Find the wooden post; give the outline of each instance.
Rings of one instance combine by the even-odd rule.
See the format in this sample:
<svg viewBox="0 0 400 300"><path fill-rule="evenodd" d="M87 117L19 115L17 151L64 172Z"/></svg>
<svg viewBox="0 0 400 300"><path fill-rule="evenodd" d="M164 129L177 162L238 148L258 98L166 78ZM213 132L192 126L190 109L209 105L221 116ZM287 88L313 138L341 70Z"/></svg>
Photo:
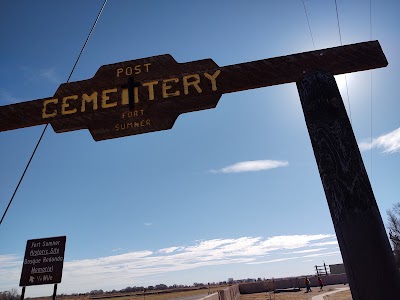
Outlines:
<svg viewBox="0 0 400 300"><path fill-rule="evenodd" d="M56 300L57 288L57 284L54 284L54 286L52 300Z"/></svg>
<svg viewBox="0 0 400 300"><path fill-rule="evenodd" d="M297 82L297 86L305 119L332 219L350 286L351 292L354 300L381 299L400 299L400 277L382 220L356 140L334 77L321 71L305 75L301 81Z"/></svg>
<svg viewBox="0 0 400 300"><path fill-rule="evenodd" d="M24 300L24 298L26 286L23 286L21 294L20 300Z"/></svg>

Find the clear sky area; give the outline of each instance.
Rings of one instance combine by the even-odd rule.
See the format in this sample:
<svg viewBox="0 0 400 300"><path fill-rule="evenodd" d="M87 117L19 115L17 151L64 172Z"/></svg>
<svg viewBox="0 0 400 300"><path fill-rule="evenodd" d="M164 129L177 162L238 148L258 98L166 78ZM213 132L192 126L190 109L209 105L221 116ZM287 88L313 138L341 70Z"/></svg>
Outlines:
<svg viewBox="0 0 400 300"><path fill-rule="evenodd" d="M0 291L16 289L20 292L19 282L27 240L58 236L67 236L62 282L58 286L58 293L79 293L102 289L107 291L139 286L205 283L247 278L268 278L315 274L314 265L343 263L310 141L295 83L223 94L216 108L181 114L172 129L95 142L87 129L56 134L50 125L47 129L29 168L0 227ZM92 78L100 66L170 53L179 64L209 58L221 67L229 65L373 40L379 41L390 65L384 68L337 76L337 82L359 146L383 220L387 220L386 210L400 200L400 17L400 1L337 0L337 14L334 0L202 1L147 1L109 0L71 77L71 82ZM0 6L0 106L54 96L59 85L66 82L104 0L80 1L20 1L2 0ZM4 212L44 127L41 125L0 132L0 214ZM26 296L50 296L54 290L51 285L26 287Z"/></svg>

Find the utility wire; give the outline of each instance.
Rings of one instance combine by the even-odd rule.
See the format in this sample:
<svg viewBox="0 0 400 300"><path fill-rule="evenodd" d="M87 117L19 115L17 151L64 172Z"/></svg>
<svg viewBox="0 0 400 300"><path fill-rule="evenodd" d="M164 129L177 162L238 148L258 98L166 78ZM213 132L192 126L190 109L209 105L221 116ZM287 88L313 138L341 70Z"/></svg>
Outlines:
<svg viewBox="0 0 400 300"><path fill-rule="evenodd" d="M9 202L7 207L0 221L0 226L2 222L13 200L21 183L30 164L42 139L46 130L48 126L48 123L47 123L43 130L41 135L34 149L28 162L20 179Z"/></svg>
<svg viewBox="0 0 400 300"><path fill-rule="evenodd" d="M337 19L337 23L339 32L340 43L342 46L342 39L340 25L338 11L337 1L335 0L336 15Z"/></svg>
<svg viewBox="0 0 400 300"><path fill-rule="evenodd" d="M352 118L351 107L350 103L348 85L347 76L348 75L344 74L346 89L347 99L349 110L349 116L350 122L352 125ZM343 45L342 40L341 30L340 26L339 15L338 11L337 0L335 0L335 4L337 21L339 35L340 43L341 47Z"/></svg>
<svg viewBox="0 0 400 300"><path fill-rule="evenodd" d="M44 135L48 127L48 123L47 123L44 128L38 141L24 170L10 200L4 213L0 221L0 225L1 225L14 198L25 175L35 154L38 147L41 142ZM91 35L98 21L107 2L107 0L105 0L98 14L92 27L82 48L69 75L67 82L68 83L71 77L84 50L85 49Z"/></svg>
<svg viewBox="0 0 400 300"><path fill-rule="evenodd" d="M78 56L74 65L68 78L67 82L69 82L69 81L82 54L86 46L99 19L102 13L107 2L107 0L105 0L100 10L92 27L82 48Z"/></svg>
<svg viewBox="0 0 400 300"><path fill-rule="evenodd" d="M349 114L350 122L352 125L352 117L351 108L350 101L349 92L348 85L347 76L348 75L344 74L345 78L346 91L348 103L349 109Z"/></svg>
<svg viewBox="0 0 400 300"><path fill-rule="evenodd" d="M311 37L312 42L313 44L314 50L316 49L312 33L310 24L308 15L305 4L304 0L302 0L303 5L307 21L309 30Z"/></svg>
<svg viewBox="0 0 400 300"><path fill-rule="evenodd" d="M373 132L373 95L372 74L372 70L370 70L370 143L371 147L370 152L370 173L372 178L372 163L373 159L372 158L372 152ZM369 12L370 30L369 34L370 36L370 40L372 40L372 0L370 0L369 3Z"/></svg>

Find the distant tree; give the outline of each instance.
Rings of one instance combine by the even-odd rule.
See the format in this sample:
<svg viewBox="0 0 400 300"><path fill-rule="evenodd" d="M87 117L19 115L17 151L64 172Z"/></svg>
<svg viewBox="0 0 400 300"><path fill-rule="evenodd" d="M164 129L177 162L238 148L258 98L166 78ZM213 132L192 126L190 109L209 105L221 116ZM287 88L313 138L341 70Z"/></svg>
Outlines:
<svg viewBox="0 0 400 300"><path fill-rule="evenodd" d="M155 286L155 289L158 290L163 290L168 289L168 286L164 284L159 284Z"/></svg>
<svg viewBox="0 0 400 300"><path fill-rule="evenodd" d="M392 243L393 247L393 249L399 249L400 247L400 202L395 204L394 204L392 208L387 211L389 222L388 226L390 239Z"/></svg>
<svg viewBox="0 0 400 300"><path fill-rule="evenodd" d="M0 300L16 300L20 299L20 295L18 293L16 289L11 289L11 291L8 291L0 292Z"/></svg>
<svg viewBox="0 0 400 300"><path fill-rule="evenodd" d="M400 202L394 204L392 208L387 211L389 225L388 223L389 235L393 249L396 260L397 265L400 269Z"/></svg>

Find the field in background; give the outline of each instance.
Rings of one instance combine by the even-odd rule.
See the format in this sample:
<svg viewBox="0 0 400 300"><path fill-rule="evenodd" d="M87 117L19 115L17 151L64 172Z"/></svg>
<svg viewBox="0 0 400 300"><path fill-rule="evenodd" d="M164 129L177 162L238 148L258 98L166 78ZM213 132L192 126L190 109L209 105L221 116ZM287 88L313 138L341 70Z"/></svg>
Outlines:
<svg viewBox="0 0 400 300"><path fill-rule="evenodd" d="M95 295L83 295L75 296L69 295L57 296L57 300L166 300L199 295L208 295L208 288L202 288L200 289L181 291L172 291L168 290L155 292L148 292L144 295L141 293L127 293ZM264 293L245 294L240 296L240 300L307 300L311 300L313 296L319 295L333 290L337 287L343 287L343 285L336 285L334 286L325 286L322 292L320 292L318 287L313 287L311 293L305 293L305 288L298 292L290 292L274 294L262 292ZM324 300L352 300L350 290L348 290L329 295L324 297ZM210 292L213 293L228 287L226 286L210 286ZM26 300L52 300L51 296L47 297L33 298L26 298Z"/></svg>
<svg viewBox="0 0 400 300"><path fill-rule="evenodd" d="M152 291L146 292L145 296L142 292L132 293L118 293L114 294L90 295L81 295L77 296L67 295L58 295L56 300L165 300L198 295L208 295L208 288L201 288L199 289L195 289L183 291L173 291L169 290L153 292ZM210 286L210 293L213 293L223 289L228 286ZM50 295L49 297L29 298L24 298L27 300L51 300L52 298Z"/></svg>
<svg viewBox="0 0 400 300"><path fill-rule="evenodd" d="M327 292L333 291L335 287L343 287L343 285L338 285L334 286L325 286L322 292L320 292L318 287L313 287L311 292L305 294L305 288L298 292L288 292L275 294L271 293L272 294L266 293L260 293L241 295L240 300L311 300L315 296L320 295ZM348 290L329 295L324 297L324 300L352 300L351 294L350 290Z"/></svg>

